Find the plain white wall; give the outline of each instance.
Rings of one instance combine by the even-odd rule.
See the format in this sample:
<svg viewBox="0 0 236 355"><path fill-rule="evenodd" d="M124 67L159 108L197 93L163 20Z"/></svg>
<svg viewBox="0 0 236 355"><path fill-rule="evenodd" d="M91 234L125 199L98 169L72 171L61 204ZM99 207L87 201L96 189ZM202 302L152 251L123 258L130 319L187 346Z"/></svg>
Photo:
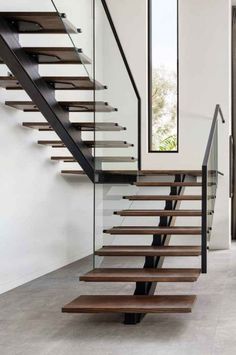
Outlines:
<svg viewBox="0 0 236 355"><path fill-rule="evenodd" d="M214 247L224 248L229 246L228 167L228 143L230 112L230 2L226 0L180 0L180 154L148 154L147 146L147 23L146 0L107 0L123 46L142 97L142 111L143 115L142 126L142 160L144 169L161 169L169 168L198 169L201 163L215 103L221 104L228 123L221 128L220 147L221 145L220 168L226 174L220 181L213 243ZM1 105L1 163L2 168L1 181L1 216L1 229L2 233L0 254L1 278L0 293L89 254L92 249L92 185L87 181L61 177L59 165L48 162L51 153L50 149L38 147L35 142L42 135L20 127L21 122L26 119L26 115ZM29 0L23 0L18 4L0 1L2 11L13 10L29 10ZM70 10L77 4L62 0L57 2L60 6L60 11L67 12L72 21L77 20L81 10L76 13ZM41 10L52 10L49 0L44 0L40 2ZM82 46L90 53L91 49L85 38L81 37ZM81 23L89 29L84 16L78 26L82 28ZM5 100L6 92L1 89L1 103ZM45 67L42 72L46 74L52 74L51 69ZM37 10L37 4L31 2L31 10ZM24 37L24 43L28 45L32 39ZM61 65L53 74L66 69ZM48 36L47 43L57 43ZM43 37L38 36L39 43L43 43ZM66 68L70 73L74 67ZM15 98L12 92L11 99Z"/></svg>
<svg viewBox="0 0 236 355"><path fill-rule="evenodd" d="M211 244L212 248L228 248L230 244L230 219L229 196L229 142L231 111L231 0L180 0L180 13L179 17L180 35L179 53L180 69L180 150L178 154L148 154L147 78L147 30L147 0L108 0L111 13L142 98L142 169L201 169L203 158L214 110L217 103L221 104L226 120L225 126L220 124L219 159L219 168L225 175L220 179L214 224L214 231Z"/></svg>
<svg viewBox="0 0 236 355"><path fill-rule="evenodd" d="M0 182L0 192L1 196L0 209L0 228L1 232L0 245L0 293L4 292L88 255L92 253L93 231L93 185L87 178L67 177L60 175L60 169L70 166L51 162L50 156L64 153L37 145L37 139L48 139L54 137L54 133L41 133L22 127L22 121L37 121L44 120L40 113L24 113L4 106L4 100L20 100L29 99L24 92L0 90L0 163L1 167ZM83 11L72 11L78 4L75 0L70 0L70 4L64 1L56 1L60 6L60 11L66 12L71 20L79 27L83 27L84 34L79 34L76 39L85 50L86 54L91 55L90 50L91 42L86 42L89 30L89 21L85 22L90 15L90 1L83 0ZM50 0L44 0L39 3L22 0L18 2L8 2L0 0L1 11L44 11L54 11ZM25 35L19 37L23 45L34 45L36 40L38 45L55 45L60 44L71 45L66 36L56 35ZM85 75L85 71L82 67L74 66L45 66L39 70L44 74L51 74ZM70 97L68 93L62 92L56 96L63 99L78 98L78 93L74 92ZM8 69L2 64L0 70L1 75L6 75ZM88 99L88 93L79 92L80 98ZM73 119L80 119L80 115L73 115ZM83 114L82 119L87 119Z"/></svg>

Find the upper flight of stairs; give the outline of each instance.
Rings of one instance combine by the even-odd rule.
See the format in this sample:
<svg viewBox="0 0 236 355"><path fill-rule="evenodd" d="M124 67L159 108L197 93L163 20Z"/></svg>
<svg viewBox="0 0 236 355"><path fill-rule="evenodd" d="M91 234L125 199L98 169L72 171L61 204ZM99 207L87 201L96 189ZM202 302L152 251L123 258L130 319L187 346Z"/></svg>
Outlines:
<svg viewBox="0 0 236 355"><path fill-rule="evenodd" d="M27 121L23 122L23 126L28 128L37 129L41 132L55 132L63 142L52 142L52 147L67 148L69 151L71 159L60 157L53 156L51 160L74 163L80 162L78 155L84 154L84 159L91 162L87 163L88 169L94 168L95 164L93 157L95 153L93 148L107 148L110 153L111 149L128 148L134 148L133 142L128 143L124 140L114 140L110 141L106 139L95 142L83 138L83 133L88 132L122 132L126 131L126 127L115 122L108 117L110 113L115 113L119 110L104 101L94 101L90 94L91 100L85 100L57 101L57 107L48 99L49 104L56 114L60 106L62 116L64 115L66 119L62 118L63 126L67 129L70 136L74 142L74 147L68 147L68 143L64 139L64 130L56 123L51 125L51 121ZM92 60L86 56L80 48L68 47L41 47L33 46L29 47L23 46L16 53L16 57L20 52L19 62L23 64L26 58L28 66L47 64L53 65L64 64L74 64L83 69L85 75L75 76L62 75L52 76L38 76L38 79L32 78L36 85L42 86L43 94L46 94L45 85L51 90L51 92L60 90L73 91L84 91L86 92L96 90L110 90L107 86L89 77L88 72L83 66L91 66ZM55 12L28 12L5 12L0 14L7 22L10 28L21 34L29 33L54 34L63 34L72 33L80 36L81 31L68 21L65 14L59 14ZM26 82L22 82L22 76L18 77L19 69L14 72L10 66L10 70L9 75L0 77L0 87L10 91L15 90L20 91L25 90L31 98L32 91ZM127 150L123 154L117 153L108 154L104 157L102 152L96 152L96 164L101 166L105 163L123 163L132 164L137 162L137 156L133 156L133 151L130 155ZM46 119L49 119L44 114L42 100L38 106L34 101L27 101L19 100L11 101L7 100L5 104L15 109L28 113L29 118L32 119L29 115L35 112L42 112ZM90 118L86 120L87 114L96 112L106 114L106 116L99 121ZM82 121L77 122L73 122L68 115L70 113L83 113ZM50 145L50 140L39 140L39 144ZM94 174L90 171L87 175L93 180ZM73 151L80 149L80 153L75 155ZM4 61L0 54L0 63ZM74 131L78 132L77 139ZM85 168L81 163L81 169ZM29 76L32 74L29 69ZM83 172L80 170L79 175Z"/></svg>
<svg viewBox="0 0 236 355"><path fill-rule="evenodd" d="M175 225L176 219L180 217L196 217L201 221L201 170L195 170L119 170L116 166L115 170L102 170L103 173L115 178L120 176L130 178L129 184L134 188L146 190L157 189L157 193L131 195L121 194L120 198L123 202L134 201L140 204L140 209L117 209L113 211L117 218L121 217L118 226L109 226L104 229L104 241L111 236L122 236L125 245L104 245L94 252L96 256L111 259L110 257L131 257L135 263L135 257L144 257L144 268L125 268L99 267L80 277L81 281L88 282L128 282L137 286L134 295L93 295L81 296L64 307L61 311L71 313L125 313L125 323L138 323L145 313L191 313L196 297L195 295L154 295L156 283L167 282L197 282L201 272L200 268L192 268L187 265L190 256L199 258L201 254L201 249L199 241L201 237L201 222L197 227L190 225L180 227ZM127 142L123 137L119 140L109 139L109 132L115 132L119 135L128 133L125 127L119 123L119 116L116 120L113 115L117 115L117 109L104 101L56 101L54 96L44 105L34 101L30 95L32 87L28 80L25 86L22 76L18 77L18 72L11 70L12 74L0 77L0 86L8 90L25 90L31 97L31 101L6 101L6 105L14 109L24 111L29 120L22 123L25 128L35 129L41 132L55 132L59 138L53 139L40 139L38 143L45 146L68 149L70 155L66 154L51 157L51 161L60 161L68 163L79 162L83 157L82 151L91 156L91 163L94 159L93 147L111 149L127 148L128 153L134 146L133 142ZM59 15L55 12L15 13L1 13L1 17L6 20L9 26L19 33L32 33L52 34L81 33L78 29L69 22L64 14ZM30 63L36 67L42 64L56 65L61 64L90 65L93 61L85 55L81 49L65 47L18 47L23 59L27 58ZM38 75L37 81L31 80L35 84L39 81L43 85L38 87L40 94L40 87L53 94L55 90L109 90L109 87L86 76L71 77L67 76L42 76ZM129 154L122 156L118 155L109 155L96 157L98 163L137 163L137 157ZM169 245L172 234L178 237L195 235L197 245ZM86 114L94 112L113 114L111 122L92 122L86 119ZM183 263L183 268L169 268L163 267L163 261L165 257L188 258ZM32 121L32 115L36 112L47 112L48 108L55 110L54 115L59 117L57 121L49 115L44 115L47 121ZM95 131L108 133L108 139L96 140L83 139L82 134ZM135 240L138 235L153 236L153 245L136 245ZM143 222L138 226L130 224L123 226L122 221L126 218L143 218ZM85 176L85 171L77 169L61 170L66 175ZM75 112L84 114L81 122L75 122L69 119L69 114ZM197 208L180 209L181 202L195 202L200 204ZM145 208L147 203L155 204L161 200L164 208L156 207ZM145 224L148 217L157 217L155 225L151 226ZM198 194L185 194L185 188L198 188ZM133 239L133 245L126 245L125 240L131 234ZM169 189L169 195L159 193L162 188ZM69 141L73 148L67 146ZM172 180L168 181L169 176ZM153 181L155 177L159 178Z"/></svg>

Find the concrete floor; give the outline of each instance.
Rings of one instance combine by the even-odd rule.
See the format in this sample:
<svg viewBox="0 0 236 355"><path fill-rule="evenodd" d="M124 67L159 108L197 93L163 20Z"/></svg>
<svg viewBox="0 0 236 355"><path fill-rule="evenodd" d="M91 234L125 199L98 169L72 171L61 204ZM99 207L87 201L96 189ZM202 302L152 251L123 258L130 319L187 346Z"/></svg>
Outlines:
<svg viewBox="0 0 236 355"><path fill-rule="evenodd" d="M236 355L236 243L230 251L209 252L209 273L194 284L167 284L159 286L159 294L175 293L177 294L196 293L199 297L192 314L180 315L147 315L140 325L132 326L126 326L121 323L122 318L118 315L75 315L61 314L60 307L80 295L92 293L97 294L131 294L133 290L133 285L126 285L86 284L78 282L78 275L91 268L91 257L75 263L4 294L0 296L0 355L7 355L88 355L92 354L115 355L133 354L184 355ZM131 265L132 261L126 259L122 265ZM174 260L171 260L170 265L174 266ZM113 258L112 262L119 262Z"/></svg>

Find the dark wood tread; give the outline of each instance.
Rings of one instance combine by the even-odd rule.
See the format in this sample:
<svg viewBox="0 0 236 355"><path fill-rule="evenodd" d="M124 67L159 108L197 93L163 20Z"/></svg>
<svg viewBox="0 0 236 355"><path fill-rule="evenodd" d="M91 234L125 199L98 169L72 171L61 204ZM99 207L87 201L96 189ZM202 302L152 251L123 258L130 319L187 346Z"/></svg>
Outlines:
<svg viewBox="0 0 236 355"><path fill-rule="evenodd" d="M183 201L202 200L202 196L200 195L134 195L132 196L125 196L122 198L127 199L133 201L179 201L183 200Z"/></svg>
<svg viewBox="0 0 236 355"><path fill-rule="evenodd" d="M80 64L84 65L87 64L91 64L91 60L85 55L83 53L81 49L79 49L68 47L52 47L48 48L42 47L25 47L24 49L26 53L32 57L38 64ZM0 58L0 63L4 63L1 57Z"/></svg>
<svg viewBox="0 0 236 355"><path fill-rule="evenodd" d="M122 227L114 227L110 229L104 230L104 233L114 235L200 235L201 233L201 228L199 227L175 227L177 226L170 227L138 226L124 226L126 227L120 226Z"/></svg>
<svg viewBox="0 0 236 355"><path fill-rule="evenodd" d="M117 109L110 106L108 103L100 101L94 103L93 101L62 101L58 102L64 109L70 112L110 112L117 111ZM39 112L39 110L37 106L31 101L6 101L5 103L6 105L25 112Z"/></svg>
<svg viewBox="0 0 236 355"><path fill-rule="evenodd" d="M132 157L113 157L111 156L107 157L103 156L105 157L97 157L95 158L95 162L104 163L111 163L115 162L117 163L132 162L136 162L137 160L136 158ZM76 160L71 156L54 156L50 158L52 159L50 160L57 161L61 161L71 163L76 162Z"/></svg>
<svg viewBox="0 0 236 355"><path fill-rule="evenodd" d="M171 175L169 176L176 175L184 175L197 176L201 176L202 174L202 170L118 170L114 171L110 170L112 171L107 171L107 173L110 172L111 174L128 175L147 176L160 176Z"/></svg>
<svg viewBox="0 0 236 355"><path fill-rule="evenodd" d="M0 12L0 16L6 19L11 25L15 27L18 33L48 33L46 34L56 33L60 34L65 33L76 33L80 31L68 21L65 14L61 14L60 17L57 12Z"/></svg>
<svg viewBox="0 0 236 355"><path fill-rule="evenodd" d="M115 211L114 213L115 215L131 217L146 217L151 216L149 217L158 216L163 216L188 217L201 217L202 215L202 211L200 210L149 210L145 209L143 210L127 210Z"/></svg>
<svg viewBox="0 0 236 355"><path fill-rule="evenodd" d="M117 123L97 122L98 123L90 122L71 122L71 125L76 129L80 131L92 131L90 132L97 131L119 131L126 130L126 128L121 126ZM23 122L23 126L28 128L35 129L41 131L53 131L52 127L46 122Z"/></svg>
<svg viewBox="0 0 236 355"><path fill-rule="evenodd" d="M89 147L93 148L94 147L96 146L96 148L124 148L133 147L133 144L130 144L125 141L95 141L97 142L91 141L85 141L84 139L83 143ZM64 148L66 147L62 141L60 140L40 140L39 139L38 144L43 145L50 146L54 148Z"/></svg>
<svg viewBox="0 0 236 355"><path fill-rule="evenodd" d="M149 171L145 171L129 170L102 170L101 172L105 174L118 175L118 176L121 175L127 176L126 175L134 176L138 176L159 175L169 175L164 173L163 174L163 170L161 174L160 171L156 171L156 173L149 173ZM192 170L192 174L190 174L190 171L188 171L189 175L198 176L197 171L193 171ZM75 170L73 170L72 174L76 175L77 171ZM67 173L67 171L64 172L69 174L71 173L70 169ZM198 171L199 172L199 176L201 175L201 171ZM175 175L175 172L173 171L172 175ZM124 198L129 198L128 196ZM184 172L187 174L187 171ZM195 172L195 174L193 173Z"/></svg>
<svg viewBox="0 0 236 355"><path fill-rule="evenodd" d="M202 183L198 182L150 182L144 181L142 182L135 182L134 185L140 187L201 187L202 185Z"/></svg>
<svg viewBox="0 0 236 355"><path fill-rule="evenodd" d="M187 256L201 256L201 246L157 246L159 247L151 246L105 246L95 252L95 255L100 256L163 256L170 257L175 256L173 257L182 256L180 257Z"/></svg>
<svg viewBox="0 0 236 355"><path fill-rule="evenodd" d="M84 176L88 177L87 176L84 171L80 170L75 170L77 171L71 170L61 170L61 174L68 175Z"/></svg>
<svg viewBox="0 0 236 355"><path fill-rule="evenodd" d="M107 88L103 85L98 82L93 80L88 77L84 76L77 77L63 76L46 76L48 77L43 77L44 80L56 90L93 90L94 88L97 90L102 90ZM19 82L15 77L11 76L0 76L0 87L2 87L8 90L21 90L23 89Z"/></svg>
<svg viewBox="0 0 236 355"><path fill-rule="evenodd" d="M82 49L70 47L24 47L24 50L36 60L38 64L91 64L91 60L87 56L83 54Z"/></svg>
<svg viewBox="0 0 236 355"><path fill-rule="evenodd" d="M82 170L79 171L78 170L76 175L80 176L87 177L86 173ZM64 172L62 169L61 174L64 174ZM73 175L72 173L71 175Z"/></svg>
<svg viewBox="0 0 236 355"><path fill-rule="evenodd" d="M196 299L196 295L177 295L173 296L168 295L156 296L115 296L111 295L97 296L91 296L87 295L85 296L81 296L76 299L62 308L62 312L67 313L189 313L191 312Z"/></svg>
<svg viewBox="0 0 236 355"><path fill-rule="evenodd" d="M99 269L95 269L91 271L80 277L80 281L93 282L196 282L200 274L200 269L157 269L153 269L123 268L101 268Z"/></svg>

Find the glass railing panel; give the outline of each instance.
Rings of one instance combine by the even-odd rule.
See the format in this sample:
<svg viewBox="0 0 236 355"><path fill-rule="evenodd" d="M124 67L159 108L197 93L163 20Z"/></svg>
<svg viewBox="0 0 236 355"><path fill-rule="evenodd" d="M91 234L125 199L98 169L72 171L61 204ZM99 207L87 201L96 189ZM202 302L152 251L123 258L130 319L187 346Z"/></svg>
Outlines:
<svg viewBox="0 0 236 355"><path fill-rule="evenodd" d="M132 81L132 73L129 72L129 67L124 57L115 34L112 21L109 17L106 6L106 2L99 0L95 0L95 7L94 14L95 24L94 37L95 59L94 68L96 81L106 87L104 89L95 89L95 125L96 129L94 134L95 146L94 153L96 170L103 173L112 172L113 176L120 177L117 183L111 178L110 182L100 183L95 184L95 222L94 251L96 252L104 246L125 245L132 244L133 237L126 238L123 236L111 235L103 231L116 226L123 226L132 223L136 219L125 218L114 213L117 211L128 209L135 203L123 198L124 195L133 195L137 194L137 187L131 184L132 180L136 180L136 172L138 169L139 147L139 124L140 104L134 83ZM100 256L95 256L93 265L102 267L106 265L107 259ZM124 181L124 176L129 176L128 180ZM118 171L123 171L123 174L118 175ZM151 240L147 239L147 243L151 244ZM134 176L128 174L133 171ZM101 127L107 127L102 130ZM99 105L103 105L102 109Z"/></svg>
<svg viewBox="0 0 236 355"><path fill-rule="evenodd" d="M82 64L72 64L49 66L42 69L46 75L53 75L74 77L78 79L79 86L78 90L60 90L56 91L56 97L58 100L65 101L86 102L92 104L92 108L90 111L85 105L81 104L80 108L81 112L70 112L70 121L74 123L86 123L91 124L91 128L89 131L87 128L81 131L81 137L83 141L93 141L94 139L93 127L94 121L94 67L93 63L94 55L94 15L93 0L69 0L65 2L64 0L49 0L52 4L54 10L58 12L66 32L66 35L57 35L62 46L74 48ZM81 169L77 163L66 163L65 169ZM68 20L77 31L77 32L70 31L67 22Z"/></svg>
<svg viewBox="0 0 236 355"><path fill-rule="evenodd" d="M80 57L83 67L84 74L93 78L93 68L92 64L93 56L93 0L69 0L66 2L63 0L50 0L55 11L57 11L61 18L62 22L67 34L67 46L74 47L75 51L79 50L77 55ZM71 23L75 30L77 29L77 34L70 30L67 21ZM89 61L90 63L86 62Z"/></svg>
<svg viewBox="0 0 236 355"><path fill-rule="evenodd" d="M218 169L218 115L221 114L222 115L220 107L216 106L215 113L208 141L205 155L202 170L202 186L203 184L202 193L203 193L202 198L202 271L206 273L207 267L207 248L212 234L212 230L214 215L215 204L217 191L219 170ZM224 122L223 115L221 120Z"/></svg>
<svg viewBox="0 0 236 355"><path fill-rule="evenodd" d="M95 113L95 122L98 126L99 123L116 124L116 128L106 131L96 131L95 136L96 146L95 161L98 170L137 170L138 164L137 160L138 156L138 100L125 62L113 32L101 0L95 0L95 7L95 76L96 80L106 86L108 89L95 91L95 102L105 102L111 107ZM100 147L99 142L106 141L115 143L111 148L104 147ZM99 106L96 110L99 111Z"/></svg>

